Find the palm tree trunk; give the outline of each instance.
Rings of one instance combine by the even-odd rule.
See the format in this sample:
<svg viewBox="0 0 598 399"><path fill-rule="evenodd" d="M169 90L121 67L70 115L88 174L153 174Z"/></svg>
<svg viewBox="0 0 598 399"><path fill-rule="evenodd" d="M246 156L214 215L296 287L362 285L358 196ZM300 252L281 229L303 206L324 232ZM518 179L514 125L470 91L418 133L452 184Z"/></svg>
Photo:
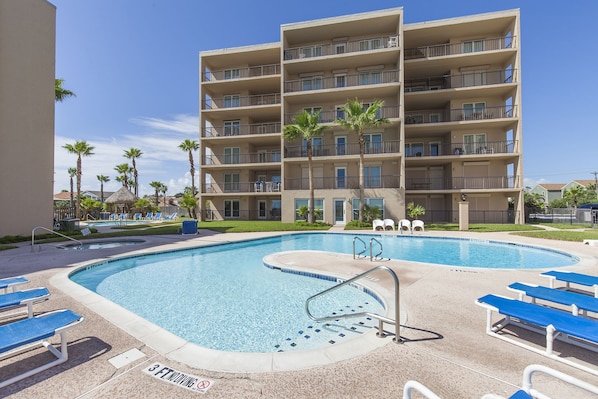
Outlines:
<svg viewBox="0 0 598 399"><path fill-rule="evenodd" d="M134 172L134 191L135 197L138 197L138 171L137 171L135 158L133 156L132 160L132 164Z"/></svg>
<svg viewBox="0 0 598 399"><path fill-rule="evenodd" d="M77 197L76 208L75 217L80 217L81 195L81 180L82 174L81 165L82 167L81 155L79 155L77 161Z"/></svg>
<svg viewBox="0 0 598 399"><path fill-rule="evenodd" d="M308 171L309 191L310 195L309 200L309 223L315 223L314 200L314 188L313 175L312 156L313 152L311 140L306 140L307 153L308 157Z"/></svg>
<svg viewBox="0 0 598 399"><path fill-rule="evenodd" d="M363 222L364 198L364 187L365 183L364 172L364 160L365 144L365 140L363 136L363 132L359 131L359 146L360 150L359 167L359 208L358 219L360 223Z"/></svg>

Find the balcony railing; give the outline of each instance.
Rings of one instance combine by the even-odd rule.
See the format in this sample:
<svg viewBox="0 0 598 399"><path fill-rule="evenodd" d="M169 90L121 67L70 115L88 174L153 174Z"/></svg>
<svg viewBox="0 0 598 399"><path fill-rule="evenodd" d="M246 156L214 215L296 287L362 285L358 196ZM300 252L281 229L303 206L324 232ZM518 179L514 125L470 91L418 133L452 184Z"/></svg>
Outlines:
<svg viewBox="0 0 598 399"><path fill-rule="evenodd" d="M516 177L512 176L482 176L478 177L456 177L426 178L412 178L406 177L405 181L405 185L406 190L451 190L455 189L459 190L464 189L506 189L515 188Z"/></svg>
<svg viewBox="0 0 598 399"><path fill-rule="evenodd" d="M390 48L398 48L398 36L383 36L344 42L325 43L293 48L284 49L284 61L292 60L319 57L335 55L342 55L346 53L350 53L368 51Z"/></svg>
<svg viewBox="0 0 598 399"><path fill-rule="evenodd" d="M515 116L516 112L516 106L507 106L487 107L481 110L453 109L448 110L442 109L413 111L405 112L405 125L449 122L485 120L511 118Z"/></svg>
<svg viewBox="0 0 598 399"><path fill-rule="evenodd" d="M204 162L202 165L210 165L214 166L221 165L232 165L258 163L276 163L281 161L281 156L280 152L264 152L240 154L214 154L208 155L203 158Z"/></svg>
<svg viewBox="0 0 598 399"><path fill-rule="evenodd" d="M285 81L285 92L296 92L333 89L339 88L383 84L398 82L399 78L399 72L395 70L391 71L380 71L351 75L346 75L343 80L338 77L329 77L325 78L319 77L311 77L297 80Z"/></svg>
<svg viewBox="0 0 598 399"><path fill-rule="evenodd" d="M218 184L220 183L209 183L205 184L203 193L219 194L226 193L280 193L282 187L280 182L268 181L270 182L233 182Z"/></svg>
<svg viewBox="0 0 598 399"><path fill-rule="evenodd" d="M321 111L318 123L333 123L336 119L340 119L344 118L344 112L341 110L334 111ZM377 117L380 118L384 118L391 119L399 117L399 106L384 106L379 109ZM294 123L293 118L298 114L294 113L295 114L285 114L285 124L290 124Z"/></svg>
<svg viewBox="0 0 598 399"><path fill-rule="evenodd" d="M241 68L233 68L224 70L208 71L202 74L202 82L209 82L224 81L238 79L250 78L274 75L281 74L281 68L280 64L272 64L270 65L264 65Z"/></svg>
<svg viewBox="0 0 598 399"><path fill-rule="evenodd" d="M437 76L406 80L404 83L406 93L458 88L473 87L499 84L512 83L516 77L516 70L498 70L496 71L479 71L461 74Z"/></svg>
<svg viewBox="0 0 598 399"><path fill-rule="evenodd" d="M333 156L360 155L359 143L348 143L346 144L316 145L312 145L312 157ZM399 153L401 149L399 140L390 140L377 143L366 143L364 154L378 154ZM305 146L285 146L285 158L296 158L307 157L307 150Z"/></svg>
<svg viewBox="0 0 598 399"><path fill-rule="evenodd" d="M314 189L325 189L329 190L338 189L359 189L359 176L345 176L343 177L318 177L313 179ZM399 188L399 176L395 175L383 175L385 176L366 177L364 187L365 189L372 188ZM309 190L309 178L287 178L285 181L285 190Z"/></svg>
<svg viewBox="0 0 598 399"><path fill-rule="evenodd" d="M514 44L515 37L510 35L501 37L466 41L458 43L454 43L442 44L405 49L405 60L424 58L429 58L453 55L465 54L469 54L486 51L491 51L512 48Z"/></svg>
<svg viewBox="0 0 598 399"><path fill-rule="evenodd" d="M269 105L280 104L281 100L281 95L277 93L273 93L271 94L266 94L246 96L233 96L221 98L213 98L203 101L202 109L208 109L212 110L217 109L226 109L242 107L254 106Z"/></svg>
<svg viewBox="0 0 598 399"><path fill-rule="evenodd" d="M241 125L213 126L202 129L202 137L221 137L232 136L249 135L272 134L281 133L281 123L274 122L272 123L250 124Z"/></svg>
<svg viewBox="0 0 598 399"><path fill-rule="evenodd" d="M497 154L514 153L515 146L517 141L510 140L506 141L499 141L474 143L454 142L456 143L443 142L439 145L440 149L432 155L428 147L424 147L424 143L417 143L418 147L412 147L409 151L405 151L405 157L409 158L416 157L444 156L453 155L484 155ZM407 145L413 146L414 143L407 143Z"/></svg>

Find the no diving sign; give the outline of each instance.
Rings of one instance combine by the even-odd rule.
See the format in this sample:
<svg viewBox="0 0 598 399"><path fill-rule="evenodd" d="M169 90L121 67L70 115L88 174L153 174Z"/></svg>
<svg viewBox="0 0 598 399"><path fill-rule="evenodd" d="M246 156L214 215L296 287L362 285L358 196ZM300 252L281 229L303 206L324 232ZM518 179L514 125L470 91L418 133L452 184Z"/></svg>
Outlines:
<svg viewBox="0 0 598 399"><path fill-rule="evenodd" d="M144 369L144 372L156 378L187 389L195 392L204 393L215 383L213 381L208 379L181 372L159 363L154 363Z"/></svg>

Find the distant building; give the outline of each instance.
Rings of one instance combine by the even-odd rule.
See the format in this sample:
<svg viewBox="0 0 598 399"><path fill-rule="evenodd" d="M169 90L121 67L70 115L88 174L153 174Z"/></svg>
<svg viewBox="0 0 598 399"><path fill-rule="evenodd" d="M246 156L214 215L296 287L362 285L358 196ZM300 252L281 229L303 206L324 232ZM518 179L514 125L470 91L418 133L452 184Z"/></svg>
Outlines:
<svg viewBox="0 0 598 399"><path fill-rule="evenodd" d="M316 209L321 209L324 222L342 225L357 218L359 206L359 145L356 134L337 126L333 121L343 117L342 106L350 99L358 98L366 106L377 99L385 101L379 115L391 121L388 125L365 131L364 203L379 207L384 216L398 221L406 216L406 204L412 201L426 207L425 222L457 222L460 198L465 194L469 203L469 221L473 223L524 223L523 190L521 103L521 42L519 9L404 25L403 7L384 10L281 25L279 42L200 52L200 207L205 211L201 218L256 220L265 219L298 220L297 209L309 205L309 184L305 141L291 142L283 138L284 126L303 110L320 112L320 123L331 127L323 136L312 140Z"/></svg>
<svg viewBox="0 0 598 399"><path fill-rule="evenodd" d="M0 5L0 209L2 213L0 225L0 237L7 235L30 235L35 226L53 228L54 131L55 99L54 93L55 79L56 7L46 0L1 0Z"/></svg>
<svg viewBox="0 0 598 399"><path fill-rule="evenodd" d="M545 206L554 200L562 199L565 193L572 188L577 187L582 187L586 189L591 187L595 189L596 180L584 179L580 179L578 180L573 180L568 183L544 183L538 184L531 189L530 193L536 194L540 194L544 199Z"/></svg>

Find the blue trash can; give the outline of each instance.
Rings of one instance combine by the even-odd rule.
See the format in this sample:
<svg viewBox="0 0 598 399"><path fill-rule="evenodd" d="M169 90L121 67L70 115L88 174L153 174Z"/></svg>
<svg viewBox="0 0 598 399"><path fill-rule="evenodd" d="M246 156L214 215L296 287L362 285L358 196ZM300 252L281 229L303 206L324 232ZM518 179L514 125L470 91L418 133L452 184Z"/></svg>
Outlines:
<svg viewBox="0 0 598 399"><path fill-rule="evenodd" d="M183 235L188 234L193 234L193 235L197 234L198 227L198 223L197 220L190 220L186 221L182 221L182 233Z"/></svg>

